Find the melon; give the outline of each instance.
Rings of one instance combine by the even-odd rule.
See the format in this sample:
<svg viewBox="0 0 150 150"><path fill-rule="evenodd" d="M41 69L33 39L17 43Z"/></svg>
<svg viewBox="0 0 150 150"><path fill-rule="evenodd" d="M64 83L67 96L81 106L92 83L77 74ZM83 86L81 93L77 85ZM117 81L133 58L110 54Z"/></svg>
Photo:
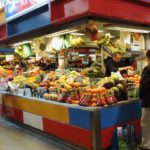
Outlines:
<svg viewBox="0 0 150 150"><path fill-rule="evenodd" d="M117 84L117 88L122 91L123 89L124 91L124 88L122 84Z"/></svg>
<svg viewBox="0 0 150 150"><path fill-rule="evenodd" d="M114 74L112 74L111 76L111 80L112 78L115 82L119 80L118 76Z"/></svg>

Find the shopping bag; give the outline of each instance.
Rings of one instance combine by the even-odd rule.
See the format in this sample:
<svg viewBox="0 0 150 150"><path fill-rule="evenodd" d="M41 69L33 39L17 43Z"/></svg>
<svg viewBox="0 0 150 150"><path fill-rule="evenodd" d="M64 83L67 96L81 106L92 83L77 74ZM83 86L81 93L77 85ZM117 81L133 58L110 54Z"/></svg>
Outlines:
<svg viewBox="0 0 150 150"><path fill-rule="evenodd" d="M135 138L134 129L134 125L128 124L128 125L117 127L114 133L112 140L112 146L111 150L134 150L136 146Z"/></svg>

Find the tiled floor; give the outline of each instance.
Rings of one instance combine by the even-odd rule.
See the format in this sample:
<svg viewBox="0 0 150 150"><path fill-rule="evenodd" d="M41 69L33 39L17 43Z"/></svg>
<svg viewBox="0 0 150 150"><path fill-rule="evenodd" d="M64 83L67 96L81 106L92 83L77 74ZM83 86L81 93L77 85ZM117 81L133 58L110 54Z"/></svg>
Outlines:
<svg viewBox="0 0 150 150"><path fill-rule="evenodd" d="M0 150L71 150L75 149L69 146L70 145L65 145L65 144L59 141L54 138L48 138L44 136L42 136L34 132L31 132L31 131L20 127L11 122L8 121L3 118L0 118Z"/></svg>

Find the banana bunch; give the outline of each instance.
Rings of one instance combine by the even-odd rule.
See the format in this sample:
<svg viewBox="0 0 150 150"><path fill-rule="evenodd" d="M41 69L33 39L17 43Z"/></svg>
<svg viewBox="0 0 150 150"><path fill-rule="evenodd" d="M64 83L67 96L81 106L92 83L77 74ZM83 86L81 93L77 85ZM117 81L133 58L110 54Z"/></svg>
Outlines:
<svg viewBox="0 0 150 150"><path fill-rule="evenodd" d="M26 83L28 85L29 85L35 82L36 81L36 77L34 76L27 78Z"/></svg>
<svg viewBox="0 0 150 150"><path fill-rule="evenodd" d="M58 81L60 83L65 83L67 79L67 76L66 75L62 75Z"/></svg>
<svg viewBox="0 0 150 150"><path fill-rule="evenodd" d="M31 83L30 86L31 87L34 89L37 89L39 86L39 84L35 83Z"/></svg>
<svg viewBox="0 0 150 150"><path fill-rule="evenodd" d="M23 76L18 76L14 77L14 80L12 82L12 84L19 85L21 87L25 86L27 78L26 78Z"/></svg>
<svg viewBox="0 0 150 150"><path fill-rule="evenodd" d="M119 45L113 45L115 46L111 45L107 45L107 47L112 53L117 52L119 52L123 54L123 56L126 52L126 47Z"/></svg>
<svg viewBox="0 0 150 150"><path fill-rule="evenodd" d="M71 42L72 46L74 47L78 47L84 44L86 42L80 37L75 37L77 38L73 38Z"/></svg>
<svg viewBox="0 0 150 150"><path fill-rule="evenodd" d="M102 44L109 44L110 40L110 37L107 35L100 37L97 43L100 47Z"/></svg>
<svg viewBox="0 0 150 150"><path fill-rule="evenodd" d="M7 76L7 72L4 68L0 66L0 77L6 77Z"/></svg>

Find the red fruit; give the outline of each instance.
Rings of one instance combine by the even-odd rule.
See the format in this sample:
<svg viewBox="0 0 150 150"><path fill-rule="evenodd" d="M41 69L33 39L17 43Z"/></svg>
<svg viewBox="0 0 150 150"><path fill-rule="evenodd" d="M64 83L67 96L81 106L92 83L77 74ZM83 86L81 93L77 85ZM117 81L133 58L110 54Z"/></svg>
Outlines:
<svg viewBox="0 0 150 150"><path fill-rule="evenodd" d="M110 96L110 99L113 105L115 103L114 100L113 96Z"/></svg>
<svg viewBox="0 0 150 150"><path fill-rule="evenodd" d="M92 100L92 103L96 103L97 102L96 98L95 100Z"/></svg>
<svg viewBox="0 0 150 150"><path fill-rule="evenodd" d="M97 99L97 103L96 101L97 106L104 106L105 104L105 102L101 99Z"/></svg>
<svg viewBox="0 0 150 150"><path fill-rule="evenodd" d="M106 97L106 101L105 101L107 105L109 105L113 104L112 99L110 97Z"/></svg>
<svg viewBox="0 0 150 150"><path fill-rule="evenodd" d="M79 97L78 96L74 96L74 98L72 99L79 100Z"/></svg>
<svg viewBox="0 0 150 150"><path fill-rule="evenodd" d="M112 96L114 103L117 103L117 100L115 96Z"/></svg>
<svg viewBox="0 0 150 150"><path fill-rule="evenodd" d="M102 106L106 105L105 98L101 98L103 99L100 99L101 105Z"/></svg>
<svg viewBox="0 0 150 150"><path fill-rule="evenodd" d="M65 96L63 98L64 101L62 102L66 102L68 98L69 97Z"/></svg>
<svg viewBox="0 0 150 150"><path fill-rule="evenodd" d="M96 103L98 107L99 105L100 107L100 99L97 99Z"/></svg>
<svg viewBox="0 0 150 150"><path fill-rule="evenodd" d="M66 102L71 104L72 102L72 98L70 97L66 100L68 101Z"/></svg>
<svg viewBox="0 0 150 150"><path fill-rule="evenodd" d="M85 97L86 95L84 93L80 99L81 102Z"/></svg>
<svg viewBox="0 0 150 150"><path fill-rule="evenodd" d="M60 97L58 98L58 102L66 102L68 98L65 96Z"/></svg>
<svg viewBox="0 0 150 150"><path fill-rule="evenodd" d="M87 100L86 98L83 102L83 106L86 106L87 104Z"/></svg>

